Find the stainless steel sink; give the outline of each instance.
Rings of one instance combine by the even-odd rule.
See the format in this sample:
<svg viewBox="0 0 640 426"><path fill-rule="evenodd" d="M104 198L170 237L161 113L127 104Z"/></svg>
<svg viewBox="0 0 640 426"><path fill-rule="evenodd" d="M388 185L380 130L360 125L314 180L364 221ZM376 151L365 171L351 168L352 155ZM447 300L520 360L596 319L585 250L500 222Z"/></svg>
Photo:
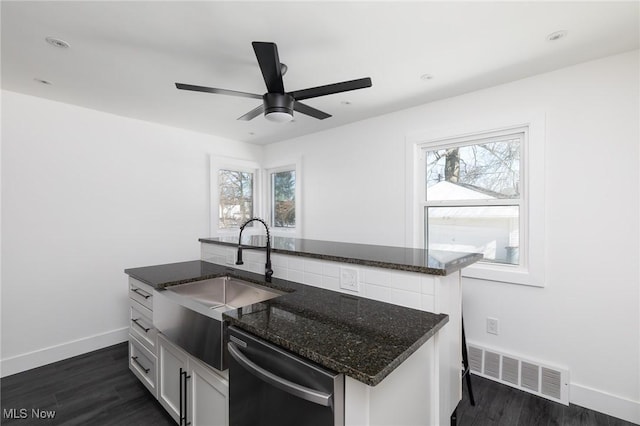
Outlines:
<svg viewBox="0 0 640 426"><path fill-rule="evenodd" d="M217 278L198 281L169 287L165 290L154 292L153 311L153 321L155 328L167 338L190 353L218 370L227 369L227 354L224 342L227 324L221 317L224 312L265 301L283 294L283 292L226 276Z"/></svg>
<svg viewBox="0 0 640 426"><path fill-rule="evenodd" d="M232 308L237 308L261 302L278 296L284 293L275 290L229 277L221 277L217 278L193 282L169 287L167 290L191 299L196 302L205 305L211 309L226 306Z"/></svg>

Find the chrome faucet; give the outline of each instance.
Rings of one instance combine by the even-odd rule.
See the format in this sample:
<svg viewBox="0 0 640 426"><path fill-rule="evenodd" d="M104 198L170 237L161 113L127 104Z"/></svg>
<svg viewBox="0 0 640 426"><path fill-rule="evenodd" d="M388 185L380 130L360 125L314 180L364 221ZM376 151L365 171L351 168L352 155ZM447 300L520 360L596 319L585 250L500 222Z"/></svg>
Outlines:
<svg viewBox="0 0 640 426"><path fill-rule="evenodd" d="M245 227L250 223L254 221L257 221L263 224L266 230L266 236L267 238L265 247L244 247L244 249L259 249L266 248L265 280L266 282L270 282L273 280L271 278L273 274L271 263L271 253L270 234L269 229L265 221L259 218L255 217L248 220L240 227L240 232L239 237L237 258L236 265L241 265L244 263L242 257L242 252L243 248L242 243L242 233Z"/></svg>

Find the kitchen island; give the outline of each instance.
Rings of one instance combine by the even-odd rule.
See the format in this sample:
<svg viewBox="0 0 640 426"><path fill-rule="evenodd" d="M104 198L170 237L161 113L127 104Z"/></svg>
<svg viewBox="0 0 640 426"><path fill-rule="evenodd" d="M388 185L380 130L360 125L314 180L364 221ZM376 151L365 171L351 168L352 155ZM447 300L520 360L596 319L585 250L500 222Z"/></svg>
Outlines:
<svg viewBox="0 0 640 426"><path fill-rule="evenodd" d="M345 425L372 424L445 424L461 396L460 371L459 304L460 268L479 260L480 255L440 252L349 244L286 239L274 241L273 258L274 279L269 284L260 273L264 266L264 251L245 252L246 265L232 267L234 244L226 240L202 239L203 260L131 269L124 271L132 278L148 285L156 291L168 286L223 276L230 276L277 289L285 293L280 297L224 313L226 321L263 339L339 373L345 374ZM390 282L403 287L408 292L410 285L417 285L416 293L432 303L434 309L413 309L373 297L368 288L383 287L385 276L380 270L395 270L396 276L389 275ZM322 285L322 281L304 283L315 275L327 278L325 282L338 283L345 267L348 279L356 278L356 286L346 290ZM263 245L254 236L242 245ZM297 268L303 273L295 281ZM308 262L300 264L301 257ZM382 285L369 284L371 280Z"/></svg>

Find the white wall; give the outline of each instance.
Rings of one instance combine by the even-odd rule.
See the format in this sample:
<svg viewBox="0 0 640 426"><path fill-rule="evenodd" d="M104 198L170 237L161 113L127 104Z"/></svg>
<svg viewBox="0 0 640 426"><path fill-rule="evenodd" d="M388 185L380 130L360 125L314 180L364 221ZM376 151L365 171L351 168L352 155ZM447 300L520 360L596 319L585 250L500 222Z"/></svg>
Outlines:
<svg viewBox="0 0 640 426"><path fill-rule="evenodd" d="M259 160L263 148L228 140L108 114L11 92L2 91L2 376L78 354L126 339L128 295L125 268L197 259L201 256L198 238L209 235L209 152L219 155Z"/></svg>
<svg viewBox="0 0 640 426"><path fill-rule="evenodd" d="M542 288L468 279L464 283L464 309L468 339L489 347L570 369L570 401L640 423L640 328L639 219L639 67L637 50L495 87L267 146L264 161L273 161L282 155L302 155L304 164L303 213L305 238L393 245L405 245L405 136L486 119L491 122L514 111L541 112L546 115L546 287ZM500 319L500 336L485 333L486 316Z"/></svg>

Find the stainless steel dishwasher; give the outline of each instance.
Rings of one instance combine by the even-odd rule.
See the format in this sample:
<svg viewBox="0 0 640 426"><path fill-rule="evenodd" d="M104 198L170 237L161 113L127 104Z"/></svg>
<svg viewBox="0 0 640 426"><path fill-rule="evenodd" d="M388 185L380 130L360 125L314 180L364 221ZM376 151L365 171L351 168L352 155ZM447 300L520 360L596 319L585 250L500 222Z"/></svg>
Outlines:
<svg viewBox="0 0 640 426"><path fill-rule="evenodd" d="M333 372L308 361L260 339L231 325L229 329L228 351L231 356L229 360L229 426L344 426L344 375Z"/></svg>

